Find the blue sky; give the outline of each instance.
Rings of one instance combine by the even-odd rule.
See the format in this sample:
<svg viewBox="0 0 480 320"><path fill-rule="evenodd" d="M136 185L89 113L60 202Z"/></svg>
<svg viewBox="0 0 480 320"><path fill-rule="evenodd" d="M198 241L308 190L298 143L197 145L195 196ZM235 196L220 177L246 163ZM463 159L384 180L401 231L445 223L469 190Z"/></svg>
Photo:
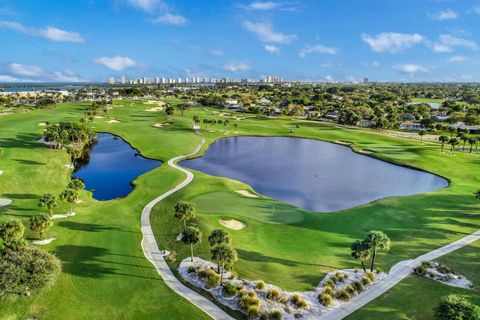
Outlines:
<svg viewBox="0 0 480 320"><path fill-rule="evenodd" d="M33 0L11 1L0 0L0 82L29 81L105 81L107 77L124 75L128 78L147 76L183 77L187 76L214 77L257 78L268 74L279 75L289 79L325 81L345 81L360 80L365 76L376 81L480 81L480 0L370 0L366 1L348 0L263 1L191 0L53 0L43 1Z"/></svg>

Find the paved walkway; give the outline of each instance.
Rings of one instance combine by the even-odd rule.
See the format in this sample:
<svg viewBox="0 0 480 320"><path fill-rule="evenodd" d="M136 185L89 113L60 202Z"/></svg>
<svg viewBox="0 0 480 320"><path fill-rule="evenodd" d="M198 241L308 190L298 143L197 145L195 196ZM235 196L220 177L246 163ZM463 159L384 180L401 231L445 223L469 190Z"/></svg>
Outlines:
<svg viewBox="0 0 480 320"><path fill-rule="evenodd" d="M333 320L342 319L359 309L378 297L383 294L413 272L413 268L417 267L424 261L430 261L459 249L480 239L480 230L479 230L459 240L432 251L427 253L412 260L405 260L400 262L392 267L387 277L383 280L371 287L362 294L355 297L347 303L340 307L334 309L319 318L323 320Z"/></svg>
<svg viewBox="0 0 480 320"><path fill-rule="evenodd" d="M202 310L208 315L214 319L234 319L212 302L206 298L182 284L174 275L167 264L162 253L157 245L150 223L150 216L152 208L158 203L172 194L180 190L189 184L193 179L194 175L189 171L177 165L176 162L198 153L205 142L203 136L200 145L190 154L173 158L168 161L168 165L186 174L186 179L172 189L154 199L144 207L141 217L141 228L143 235L142 244L142 248L146 257L154 266L164 281L172 290L192 303Z"/></svg>

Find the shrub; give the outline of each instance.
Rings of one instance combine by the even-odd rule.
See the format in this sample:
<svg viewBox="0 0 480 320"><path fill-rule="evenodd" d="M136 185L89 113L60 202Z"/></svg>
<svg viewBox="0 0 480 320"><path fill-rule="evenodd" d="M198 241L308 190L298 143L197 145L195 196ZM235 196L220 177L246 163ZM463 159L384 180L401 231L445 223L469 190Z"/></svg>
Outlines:
<svg viewBox="0 0 480 320"><path fill-rule="evenodd" d="M220 277L215 271L210 269L208 272L207 278L206 281L206 287L208 288L212 288L218 286L220 283L221 278Z"/></svg>
<svg viewBox="0 0 480 320"><path fill-rule="evenodd" d="M350 296L354 295L356 290L354 289L352 285L347 285L343 288Z"/></svg>
<svg viewBox="0 0 480 320"><path fill-rule="evenodd" d="M335 284L337 284L339 281L338 277L335 275L331 275L329 279L329 281L331 281Z"/></svg>
<svg viewBox="0 0 480 320"><path fill-rule="evenodd" d="M285 294L281 294L278 300L279 302L283 304L287 304L288 302L288 296Z"/></svg>
<svg viewBox="0 0 480 320"><path fill-rule="evenodd" d="M440 320L460 319L465 320L475 320L480 319L480 307L472 304L468 302L465 298L458 296L454 295L450 295L441 299L434 311L435 319Z"/></svg>
<svg viewBox="0 0 480 320"><path fill-rule="evenodd" d="M237 287L233 284L229 282L230 283L225 283L223 286L223 293L225 296L229 296L229 297L237 295L238 291Z"/></svg>
<svg viewBox="0 0 480 320"><path fill-rule="evenodd" d="M324 293L320 293L318 296L318 300L323 306L328 307L332 306L333 304L333 299L331 295L329 294Z"/></svg>
<svg viewBox="0 0 480 320"><path fill-rule="evenodd" d="M251 297L257 297L257 295L255 291L254 290L250 290L248 293L248 296Z"/></svg>
<svg viewBox="0 0 480 320"><path fill-rule="evenodd" d="M280 292L276 289L271 289L267 291L266 298L270 300L278 301L280 297Z"/></svg>
<svg viewBox="0 0 480 320"><path fill-rule="evenodd" d="M325 282L325 286L329 286L330 288L335 289L336 286L333 280L330 279Z"/></svg>
<svg viewBox="0 0 480 320"><path fill-rule="evenodd" d="M337 271L335 275L338 280L338 282L343 282L347 277L348 279L348 274L346 273L342 273L344 272Z"/></svg>
<svg viewBox="0 0 480 320"><path fill-rule="evenodd" d="M249 310L247 309L251 306L258 306L260 305L260 301L257 296L253 297L252 297L248 295L245 295L241 297L238 303L239 307L245 310Z"/></svg>
<svg viewBox="0 0 480 320"><path fill-rule="evenodd" d="M274 310L270 315L271 319L276 320L281 320L283 318L282 313L280 310Z"/></svg>
<svg viewBox="0 0 480 320"><path fill-rule="evenodd" d="M414 268L414 270L415 274L423 276L425 275L427 270L421 265Z"/></svg>
<svg viewBox="0 0 480 320"><path fill-rule="evenodd" d="M322 293L330 295L332 295L334 291L333 290L331 287L327 286L325 286L322 292Z"/></svg>
<svg viewBox="0 0 480 320"><path fill-rule="evenodd" d="M198 277L202 278L202 279L207 277L208 275L208 274L207 270L203 267L202 267L198 269L197 273Z"/></svg>
<svg viewBox="0 0 480 320"><path fill-rule="evenodd" d="M247 311L249 318L253 318L251 319L258 317L258 316L260 313L260 306L258 305L250 305L249 307L248 305Z"/></svg>
<svg viewBox="0 0 480 320"><path fill-rule="evenodd" d="M376 276L371 272L367 271L366 274L366 275L369 279L371 282L377 281L376 280Z"/></svg>
<svg viewBox="0 0 480 320"><path fill-rule="evenodd" d="M365 289L363 284L359 281L355 281L351 283L353 284L352 285L355 290L359 293L364 291Z"/></svg>
<svg viewBox="0 0 480 320"><path fill-rule="evenodd" d="M167 262L172 263L173 263L177 261L177 255L176 251L171 251L165 258Z"/></svg>
<svg viewBox="0 0 480 320"><path fill-rule="evenodd" d="M195 267L193 265L189 265L187 271L188 273L192 273L196 271Z"/></svg>
<svg viewBox="0 0 480 320"><path fill-rule="evenodd" d="M334 294L335 298L340 300L346 302L350 300L350 296L346 290L340 289L342 290L336 290Z"/></svg>
<svg viewBox="0 0 480 320"><path fill-rule="evenodd" d="M4 294L9 293L24 295L28 295L52 284L56 279L61 270L61 264L57 257L46 251L36 248L28 248L23 250L15 251L6 251L0 260L0 296Z"/></svg>
<svg viewBox="0 0 480 320"><path fill-rule="evenodd" d="M261 291L265 289L265 282L261 280L257 281L256 282L256 288Z"/></svg>
<svg viewBox="0 0 480 320"><path fill-rule="evenodd" d="M300 308L304 309L308 308L308 304L304 298L298 294L296 293L294 293L290 298L291 302L298 308Z"/></svg>
<svg viewBox="0 0 480 320"><path fill-rule="evenodd" d="M370 278L369 278L365 275L364 275L361 280L361 283L366 286L367 284L368 286L371 282Z"/></svg>

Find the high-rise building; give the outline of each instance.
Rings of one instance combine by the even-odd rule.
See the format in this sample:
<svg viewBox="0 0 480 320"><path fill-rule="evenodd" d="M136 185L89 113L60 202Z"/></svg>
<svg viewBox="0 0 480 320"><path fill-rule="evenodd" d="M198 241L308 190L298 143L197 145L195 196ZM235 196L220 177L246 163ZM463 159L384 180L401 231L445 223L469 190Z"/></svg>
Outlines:
<svg viewBox="0 0 480 320"><path fill-rule="evenodd" d="M110 77L108 81L109 84L114 85L115 83L115 78L114 77Z"/></svg>
<svg viewBox="0 0 480 320"><path fill-rule="evenodd" d="M126 79L124 75L122 75L120 81L120 82L123 86L126 82Z"/></svg>
<svg viewBox="0 0 480 320"><path fill-rule="evenodd" d="M368 77L364 77L363 82L364 84L368 84L369 82L369 78Z"/></svg>

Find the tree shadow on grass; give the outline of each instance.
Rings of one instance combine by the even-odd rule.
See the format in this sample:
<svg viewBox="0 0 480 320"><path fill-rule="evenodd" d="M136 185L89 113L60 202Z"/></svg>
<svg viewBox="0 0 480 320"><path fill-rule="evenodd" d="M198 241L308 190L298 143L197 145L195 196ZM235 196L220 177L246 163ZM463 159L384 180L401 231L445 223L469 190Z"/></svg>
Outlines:
<svg viewBox="0 0 480 320"><path fill-rule="evenodd" d="M2 195L2 197L6 197L12 199L34 199L39 198L38 195L34 194L24 193L6 193Z"/></svg>
<svg viewBox="0 0 480 320"><path fill-rule="evenodd" d="M300 265L317 266L321 267L336 268L332 266L318 264L308 263L302 261L298 261L290 260L274 257L267 256L262 254L258 252L248 251L240 249L236 249L238 254L242 259L255 262L260 262L277 263L282 265L295 267Z"/></svg>
<svg viewBox="0 0 480 320"><path fill-rule="evenodd" d="M120 229L116 227L97 225L99 224L84 223L69 221L62 221L58 223L58 226L65 228L66 228L77 231L95 232L108 231L113 231L120 230Z"/></svg>
<svg viewBox="0 0 480 320"><path fill-rule="evenodd" d="M37 141L42 137L37 134L23 133L18 133L15 138L6 138L0 139L0 148L23 148L27 149L44 148L45 146L44 144Z"/></svg>
<svg viewBox="0 0 480 320"><path fill-rule="evenodd" d="M22 164L31 165L45 165L46 163L36 161L32 160L24 159L13 159L13 160Z"/></svg>

